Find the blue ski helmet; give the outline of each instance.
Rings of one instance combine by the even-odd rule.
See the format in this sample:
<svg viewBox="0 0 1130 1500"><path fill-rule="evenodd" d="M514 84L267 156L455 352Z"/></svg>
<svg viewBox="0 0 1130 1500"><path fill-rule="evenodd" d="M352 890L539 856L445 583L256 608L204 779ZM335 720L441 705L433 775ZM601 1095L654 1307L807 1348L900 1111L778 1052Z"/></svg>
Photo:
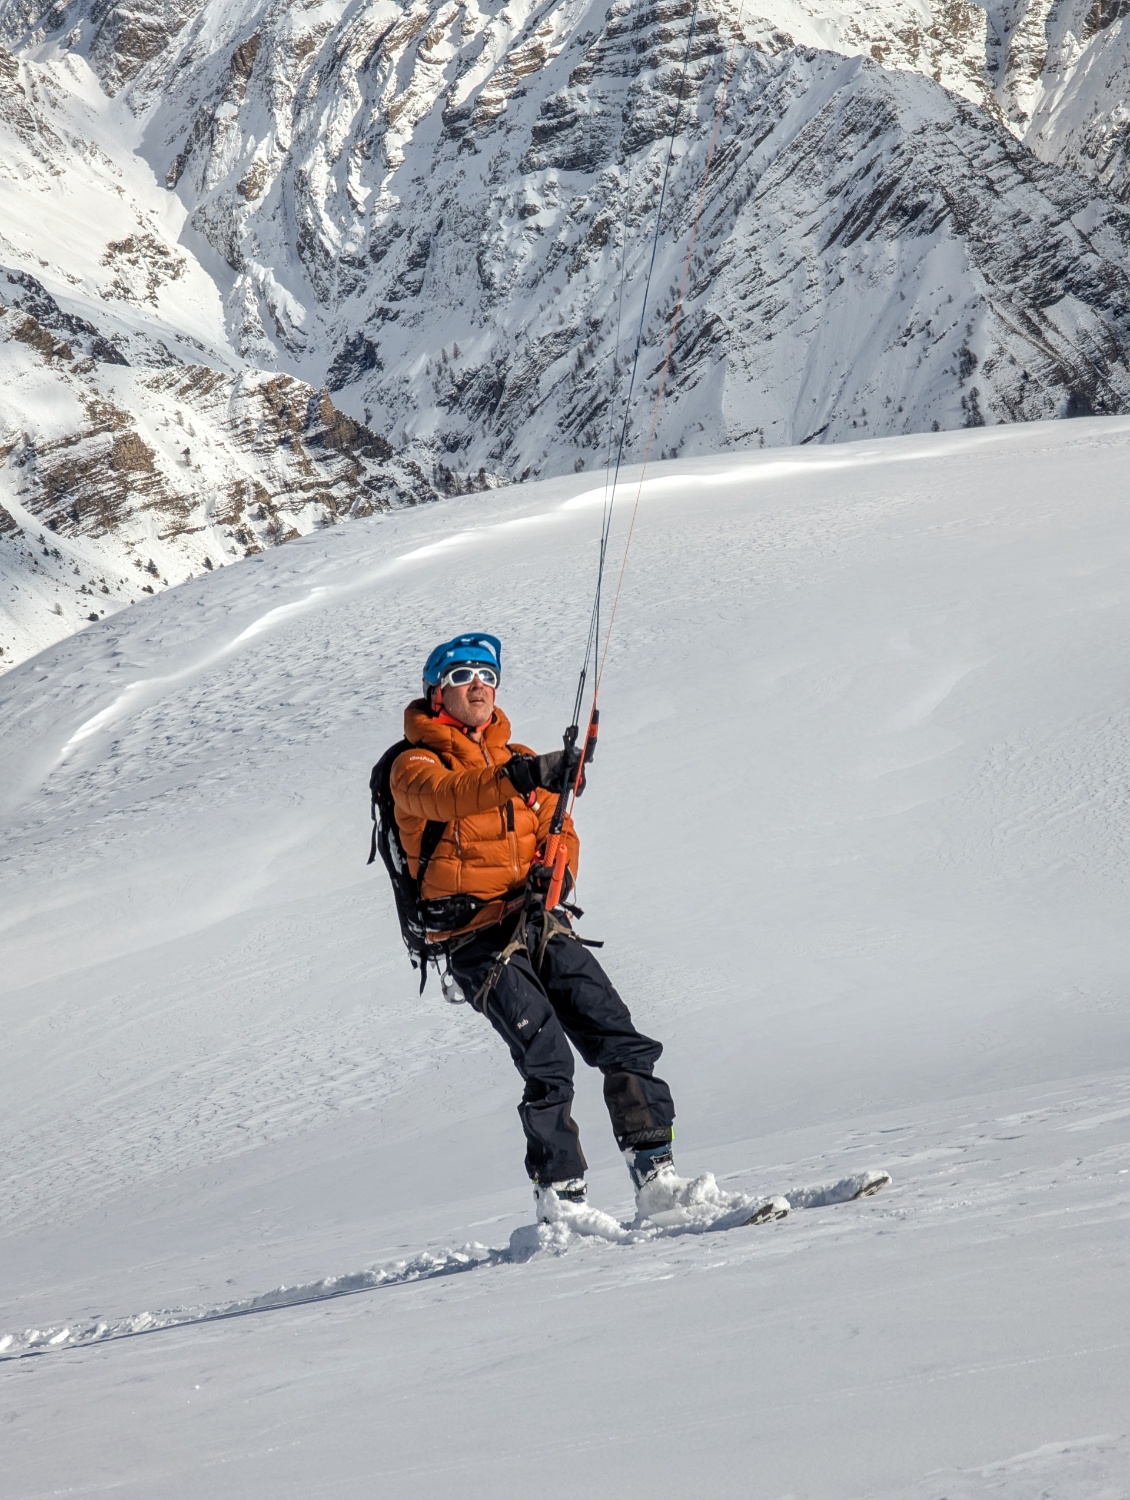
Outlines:
<svg viewBox="0 0 1130 1500"><path fill-rule="evenodd" d="M423 674L423 696L429 699L432 690L438 686L443 673L449 666L460 662L492 666L501 677L501 641L492 635L474 632L459 635L437 646L428 657Z"/></svg>

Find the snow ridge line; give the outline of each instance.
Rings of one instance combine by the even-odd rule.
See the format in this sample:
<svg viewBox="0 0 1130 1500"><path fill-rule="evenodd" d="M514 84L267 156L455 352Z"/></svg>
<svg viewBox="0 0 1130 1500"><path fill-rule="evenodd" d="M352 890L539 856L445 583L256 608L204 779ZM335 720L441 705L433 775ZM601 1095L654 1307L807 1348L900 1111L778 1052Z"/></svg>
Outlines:
<svg viewBox="0 0 1130 1500"><path fill-rule="evenodd" d="M751 1210L766 1200L761 1196L719 1191L711 1173L689 1183L692 1217L682 1224L623 1224L598 1209L586 1208L580 1216L563 1217L553 1222L522 1226L512 1232L508 1246L491 1248L474 1241L436 1254L424 1251L411 1258L313 1282L278 1288L228 1303L147 1311L114 1320L95 1319L0 1336L0 1363L188 1326L211 1323L324 1301L486 1267L523 1264L541 1253L560 1255L583 1239L626 1245L647 1243L659 1239L727 1230L742 1226ZM822 1185L795 1190L787 1196L791 1208L826 1207L867 1196L890 1182L887 1172L871 1170Z"/></svg>
<svg viewBox="0 0 1130 1500"><path fill-rule="evenodd" d="M125 686L112 702L80 724L61 748L56 764L62 763L85 740L129 713L148 705L167 688L176 687L223 661L249 641L296 617L373 586L406 565L434 556L438 552L490 539L492 534L522 527L568 520L572 512L605 504L607 483L562 501L554 501L536 513L465 526L384 560L354 579L338 584L313 586L303 596L265 611L230 639L180 669L161 676L140 679ZM878 444L872 440L841 444L835 454L816 450L786 459L757 455L746 462L733 464L721 473L691 471L646 477L643 471L623 482L637 485L637 500L683 494L689 489L756 483L768 484L813 473L923 462L953 455L954 446L929 434ZM966 441L965 446L997 446L1017 438L1009 429L994 428Z"/></svg>
<svg viewBox="0 0 1130 1500"><path fill-rule="evenodd" d="M265 611L233 637L171 673L137 679L120 690L109 703L79 724L56 753L51 771L64 764L85 741L228 658L253 639L298 616L374 586L403 567L449 549L489 540L492 534L530 525L569 521L571 513L606 503L607 474L603 486L585 490L564 501L554 501L534 514L489 521L470 527L464 526L387 559L345 583L312 586L303 596ZM873 440L839 444L835 453L817 450L785 459L758 455L718 473L689 471L648 477L629 468L624 484L636 483L636 503L685 493L688 489L756 483L770 484L812 473L914 463L953 455L954 445L929 434L878 444ZM1006 427L986 429L975 438L965 438L964 447L997 447L1017 440L1017 434ZM1130 430L1130 422L1116 426L1111 418L1111 430Z"/></svg>

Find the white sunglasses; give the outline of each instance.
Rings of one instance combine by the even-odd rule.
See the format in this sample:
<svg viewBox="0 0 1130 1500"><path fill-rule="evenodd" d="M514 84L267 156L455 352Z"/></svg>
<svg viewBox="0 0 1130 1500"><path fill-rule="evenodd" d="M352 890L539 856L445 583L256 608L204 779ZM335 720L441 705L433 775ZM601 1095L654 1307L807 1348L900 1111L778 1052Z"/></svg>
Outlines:
<svg viewBox="0 0 1130 1500"><path fill-rule="evenodd" d="M469 685L476 677L488 688L496 689L499 682L499 674L494 668L479 664L465 665L461 664L450 667L441 675L439 683L441 688L449 685L460 686Z"/></svg>

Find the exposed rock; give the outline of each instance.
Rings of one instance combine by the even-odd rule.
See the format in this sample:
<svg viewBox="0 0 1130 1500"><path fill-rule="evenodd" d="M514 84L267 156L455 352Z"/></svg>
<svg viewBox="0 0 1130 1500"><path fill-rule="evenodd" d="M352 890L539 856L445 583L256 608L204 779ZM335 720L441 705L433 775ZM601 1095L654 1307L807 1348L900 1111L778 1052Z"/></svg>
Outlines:
<svg viewBox="0 0 1130 1500"><path fill-rule="evenodd" d="M43 564L34 547L24 545L11 559L57 579L54 593L39 590L38 616L28 618L30 587L24 586L16 615L29 645L53 638L87 617L66 606L66 597L87 593L90 574L119 575L106 607L114 608L173 579L259 552L347 515L365 515L434 498L439 491L416 464L398 460L385 439L335 406L330 395L292 377L249 371L238 374L176 363L160 371L116 366L114 400L99 389L105 367L80 358L27 312L11 307L0 312L0 367L17 378L30 410L42 414L17 437L0 444L0 485L29 525L67 551ZM127 562L142 548L163 560L144 569L152 580L131 579ZM6 507L0 515L0 537L18 539L20 525ZM0 639L6 666L25 655L16 639ZM16 375L7 352L23 349L23 371Z"/></svg>
<svg viewBox="0 0 1130 1500"><path fill-rule="evenodd" d="M13 306L24 310L42 329L65 335L67 347L99 362L124 365L129 362L119 348L101 333L92 322L73 313L65 313L39 280L26 271L0 268L0 296Z"/></svg>
<svg viewBox="0 0 1130 1500"><path fill-rule="evenodd" d="M11 332L11 337L25 344L41 353L45 359L63 359L70 361L75 357L71 346L57 339L33 317L26 316L21 320L15 323Z"/></svg>
<svg viewBox="0 0 1130 1500"><path fill-rule="evenodd" d="M157 294L162 285L183 275L186 264L184 256L178 256L152 234L138 233L121 240L108 243L100 263L114 270L113 280L102 294L107 297L115 297L127 301L146 301L157 306Z"/></svg>
<svg viewBox="0 0 1130 1500"><path fill-rule="evenodd" d="M202 8L198 0L129 0L128 5L108 0L95 0L89 10L90 19L96 28L90 45L91 60L108 92L114 92L129 80L134 78L145 65L162 56L171 41ZM69 13L72 17L78 8L74 7Z"/></svg>

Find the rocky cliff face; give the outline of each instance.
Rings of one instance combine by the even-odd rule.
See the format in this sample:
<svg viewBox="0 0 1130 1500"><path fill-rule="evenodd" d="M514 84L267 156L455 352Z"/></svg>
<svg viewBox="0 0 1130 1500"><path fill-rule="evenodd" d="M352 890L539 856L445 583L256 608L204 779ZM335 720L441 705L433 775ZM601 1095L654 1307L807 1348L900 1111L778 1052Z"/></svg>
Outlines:
<svg viewBox="0 0 1130 1500"><path fill-rule="evenodd" d="M1 449L11 640L0 639L5 656L16 660L20 636L32 647L157 589L284 542L317 526L435 497L436 490L416 464L396 459L386 442L335 407L330 395L290 376L247 370L232 375L203 364L169 363L159 368L135 368L87 321L64 313L27 273L0 272L0 355L8 381L17 383L25 423L9 427Z"/></svg>
<svg viewBox="0 0 1130 1500"><path fill-rule="evenodd" d="M309 7L261 0L73 0L0 0L0 300L0 451L7 450L2 549L29 544L35 528L127 558L167 545L160 577L235 556L343 514L512 479L602 465L628 399L635 331L643 313L643 350L627 416L630 458L647 442L678 286L687 279L653 450L666 455L1118 410L1130 404L1130 236L1124 78L1130 59L1122 0L873 0L851 8L806 0L522 0L362 0ZM643 295L672 129L676 131L650 296ZM717 125L717 147L705 195L704 168Z"/></svg>
<svg viewBox="0 0 1130 1500"><path fill-rule="evenodd" d="M1014 129L1041 158L1078 170L1099 183L1119 203L1130 200L1130 9L1123 0L1059 0L1055 4L1030 7L1007 34L1009 44L998 72L1001 82L998 86Z"/></svg>

